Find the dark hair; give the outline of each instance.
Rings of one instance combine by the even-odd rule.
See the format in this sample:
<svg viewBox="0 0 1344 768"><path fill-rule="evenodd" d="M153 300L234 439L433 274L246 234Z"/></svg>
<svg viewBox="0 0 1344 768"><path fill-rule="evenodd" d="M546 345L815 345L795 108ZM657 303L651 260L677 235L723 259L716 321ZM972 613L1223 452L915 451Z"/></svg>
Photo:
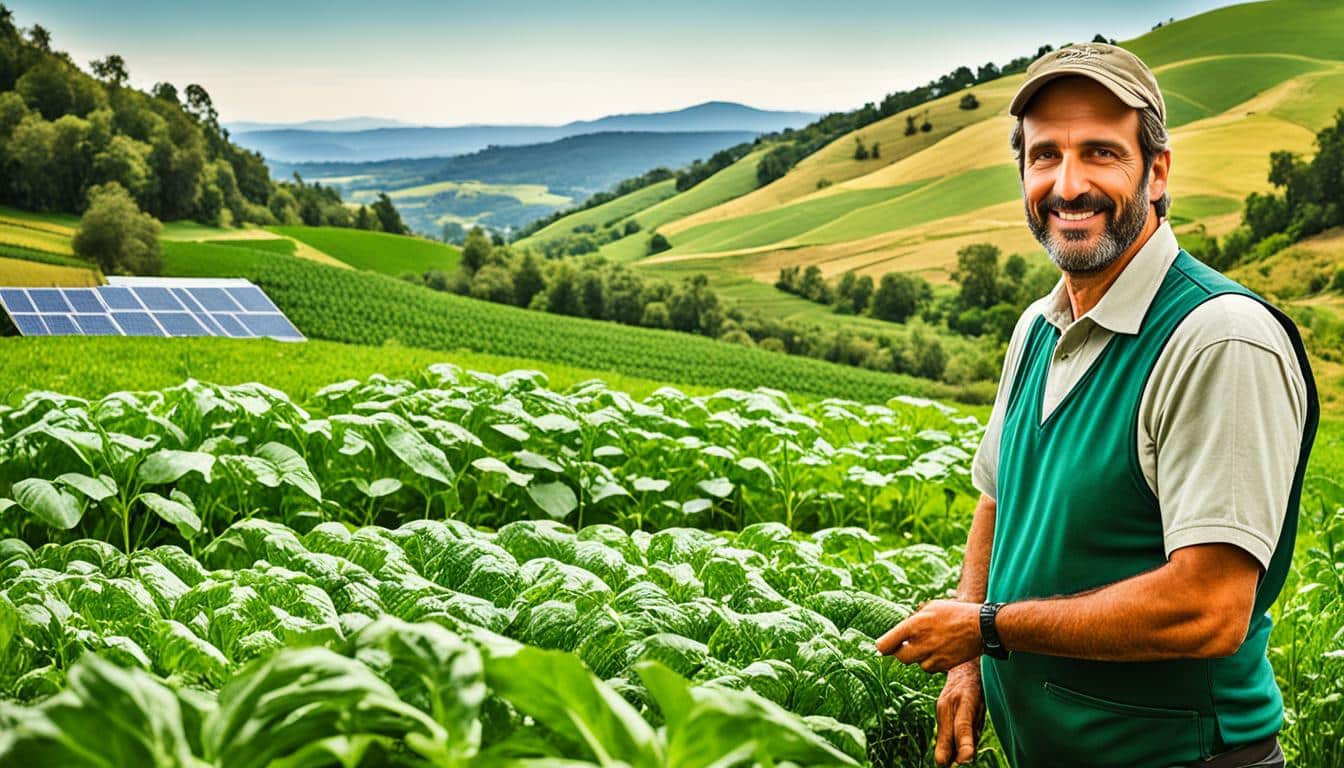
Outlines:
<svg viewBox="0 0 1344 768"><path fill-rule="evenodd" d="M1155 110L1149 107L1139 109L1139 143L1145 174L1149 173L1157 156L1169 149L1169 136L1164 123ZM1024 174L1024 135L1022 118L1018 117L1010 137L1010 144L1019 168L1020 179ZM1171 202L1169 193L1165 191L1161 198L1153 203L1158 217L1166 217Z"/></svg>

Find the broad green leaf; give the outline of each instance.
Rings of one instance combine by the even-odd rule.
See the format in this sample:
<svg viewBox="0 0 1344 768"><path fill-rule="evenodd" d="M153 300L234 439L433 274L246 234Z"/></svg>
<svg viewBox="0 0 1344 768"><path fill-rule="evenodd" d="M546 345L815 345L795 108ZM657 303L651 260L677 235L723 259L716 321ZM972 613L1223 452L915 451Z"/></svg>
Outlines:
<svg viewBox="0 0 1344 768"><path fill-rule="evenodd" d="M633 487L636 492L661 492L666 490L670 485L670 481L663 479L658 479L642 476L633 479Z"/></svg>
<svg viewBox="0 0 1344 768"><path fill-rule="evenodd" d="M677 764L665 761L661 743L655 732L630 704L610 687L596 678L574 654L523 646L514 654L487 658L485 668L487 681L492 691L520 711L557 733L582 745L597 762L604 766L628 765L634 768L659 768Z"/></svg>
<svg viewBox="0 0 1344 768"><path fill-rule="evenodd" d="M56 482L76 490L94 502L100 502L116 494L117 488L115 480L107 475L99 475L97 478L78 473L66 473L57 477Z"/></svg>
<svg viewBox="0 0 1344 768"><path fill-rule="evenodd" d="M14 483L12 492L19 506L49 526L63 530L69 530L78 524L83 514L81 506L75 496L44 479L32 478Z"/></svg>
<svg viewBox="0 0 1344 768"><path fill-rule="evenodd" d="M527 492L531 499L551 518L557 520L562 520L577 508L578 501L572 489L562 481L529 486Z"/></svg>
<svg viewBox="0 0 1344 768"><path fill-rule="evenodd" d="M186 495L176 490L172 494L173 498L167 498L152 492L143 493L138 497L148 509L165 521L176 526L186 539L201 532L202 523Z"/></svg>
<svg viewBox="0 0 1344 768"><path fill-rule="evenodd" d="M636 664L637 672L664 714L667 731L667 762L680 768L702 768L730 765L755 755L765 755L780 762L787 760L806 765L857 766L862 764L818 735L798 716L749 690L734 690L718 686L692 687L682 678L655 661L643 661Z"/></svg>
<svg viewBox="0 0 1344 768"><path fill-rule="evenodd" d="M282 481L278 467L272 462L261 457L242 455L228 455L219 457L219 463L235 472L247 481L269 488L277 488Z"/></svg>
<svg viewBox="0 0 1344 768"><path fill-rule="evenodd" d="M4 653L11 639L16 633L18 626L18 614L14 606L4 594L0 592L0 654Z"/></svg>
<svg viewBox="0 0 1344 768"><path fill-rule="evenodd" d="M368 666L321 647L286 648L250 664L226 684L219 694L219 709L205 724L203 738L206 756L217 768L267 768L272 762L295 754L334 735L381 735L399 739L421 736L411 744L419 751L443 753L447 735L441 726L424 713L400 700L390 685L377 677Z"/></svg>
<svg viewBox="0 0 1344 768"><path fill-rule="evenodd" d="M369 482L363 478L355 477L350 481L362 494L370 498L380 498L391 495L402 489L403 485L401 481L395 478L382 478Z"/></svg>
<svg viewBox="0 0 1344 768"><path fill-rule="evenodd" d="M362 658L368 651L375 650L388 661L384 676L395 688L402 699L430 713L447 732L447 750L463 758L479 750L482 735L481 706L486 694L482 659L476 648L437 624L404 622L394 617L384 616L361 630L352 642L357 651L356 658Z"/></svg>
<svg viewBox="0 0 1344 768"><path fill-rule="evenodd" d="M421 435L399 418L391 414L384 413L377 416L377 429L387 448L407 466L418 475L445 485L452 485L455 473L442 450L431 444Z"/></svg>
<svg viewBox="0 0 1344 768"><path fill-rule="evenodd" d="M697 487L713 497L720 498L724 498L731 494L734 486L732 482L724 477L716 477L697 482Z"/></svg>
<svg viewBox="0 0 1344 768"><path fill-rule="evenodd" d="M505 423L499 424L491 424L490 427L497 432L520 443L526 443L530 438L530 434L525 430L517 425Z"/></svg>
<svg viewBox="0 0 1344 768"><path fill-rule="evenodd" d="M196 472L208 483L211 479L211 474L216 458L211 454L194 451L183 451L164 449L150 454L140 466L138 476L141 481L153 485L160 485L176 482L190 472Z"/></svg>
<svg viewBox="0 0 1344 768"><path fill-rule="evenodd" d="M483 472L499 474L506 478L509 483L524 487L533 479L531 474L517 472L502 461L493 457L481 457L472 462L473 467Z"/></svg>
<svg viewBox="0 0 1344 768"><path fill-rule="evenodd" d="M529 469L543 470L561 474L564 470L562 466L550 458L528 450L519 450L514 455L520 465Z"/></svg>
<svg viewBox="0 0 1344 768"><path fill-rule="evenodd" d="M265 459L274 465L282 482L297 488L314 500L320 501L322 497L320 488L305 459L290 447L276 442L268 442L260 447L257 452L258 457Z"/></svg>
<svg viewBox="0 0 1344 768"><path fill-rule="evenodd" d="M569 433L579 430L579 425L571 419L559 413L547 413L532 420L533 425L544 431L549 432Z"/></svg>
<svg viewBox="0 0 1344 768"><path fill-rule="evenodd" d="M11 747L10 755L0 751L0 763L9 764L13 755L41 755L41 764L111 768L126 766L171 766L175 768L203 768L206 764L192 754L176 694L144 670L123 668L92 653L84 653L68 672L68 689L44 703L38 713L9 735L0 748Z"/></svg>

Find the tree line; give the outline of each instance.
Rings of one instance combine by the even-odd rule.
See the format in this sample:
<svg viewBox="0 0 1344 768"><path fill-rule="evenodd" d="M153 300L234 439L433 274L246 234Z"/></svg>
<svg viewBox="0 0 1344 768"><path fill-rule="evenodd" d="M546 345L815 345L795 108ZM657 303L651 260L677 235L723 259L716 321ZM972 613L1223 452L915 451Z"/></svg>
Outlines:
<svg viewBox="0 0 1344 768"><path fill-rule="evenodd" d="M1000 264L1001 250L992 244L969 244L957 251L957 269L950 275L958 290L937 295L929 282L920 276L901 272L885 272L876 283L871 276L847 272L832 280L827 280L818 266L792 266L781 269L775 285L778 289L820 304L831 306L836 313L868 316L893 323L905 323L917 315L926 323L969 337L986 337L1001 344L1008 342L1017 319L1031 302L1048 292L1059 276L1055 270L1042 264L1032 270L1024 256L1013 254Z"/></svg>
<svg viewBox="0 0 1344 768"><path fill-rule="evenodd" d="M1332 227L1344 225L1344 108L1335 114L1335 122L1318 132L1315 140L1317 151L1309 162L1285 150L1271 152L1268 179L1274 188L1271 192L1249 194L1244 203L1241 225L1219 239L1200 232L1182 237L1182 244L1194 255L1215 268L1226 270L1242 263L1262 260L1296 242ZM1336 277L1337 289L1344 290L1344 270ZM1321 276L1321 285L1314 286L1312 292L1321 291L1329 277Z"/></svg>
<svg viewBox="0 0 1344 768"><path fill-rule="evenodd" d="M110 193L120 202L130 200L137 210L159 220L192 219L212 225L303 223L318 225L375 228L406 232L390 201L382 198L376 206L350 211L334 191L313 184L273 182L261 155L232 144L206 89L195 83L180 91L172 83L159 82L147 93L130 87L127 62L115 53L89 63L89 73L80 69L67 53L53 50L50 32L40 25L18 30L9 9L0 4L0 202L29 210L83 213L95 198Z"/></svg>
<svg viewBox="0 0 1344 768"><path fill-rule="evenodd" d="M992 379L996 372L994 356L973 344L961 344L950 350L936 332L916 319L911 326L880 333L845 329L824 329L813 325L767 317L755 311L746 312L721 300L704 275L693 275L676 283L648 277L599 257L547 259L528 249L518 250L494 241L479 227L468 232L457 271L403 275L403 279L434 289L547 312L698 334L728 342L878 370L904 373L961 384Z"/></svg>

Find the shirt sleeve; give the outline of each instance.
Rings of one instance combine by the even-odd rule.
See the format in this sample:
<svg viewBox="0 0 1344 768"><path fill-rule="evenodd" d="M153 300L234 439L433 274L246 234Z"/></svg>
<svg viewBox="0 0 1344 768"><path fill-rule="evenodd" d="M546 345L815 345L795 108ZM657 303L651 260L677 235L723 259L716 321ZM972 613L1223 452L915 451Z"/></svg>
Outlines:
<svg viewBox="0 0 1344 768"><path fill-rule="evenodd" d="M1153 484L1161 509L1166 554L1195 544L1228 543L1246 550L1267 568L1282 530L1304 430L1306 397L1304 380L1286 332L1263 306L1246 296L1227 296L1208 301L1183 322L1192 326L1168 343L1173 349L1154 371L1152 407L1148 419L1147 451L1154 470Z"/></svg>
<svg viewBox="0 0 1344 768"><path fill-rule="evenodd" d="M978 446L972 464L972 485L987 497L997 500L996 490L1000 440L1007 403L1020 359L1026 333L1035 317L1041 314L1042 299L1029 307L1018 320L1006 351L1001 375L994 402L986 429Z"/></svg>

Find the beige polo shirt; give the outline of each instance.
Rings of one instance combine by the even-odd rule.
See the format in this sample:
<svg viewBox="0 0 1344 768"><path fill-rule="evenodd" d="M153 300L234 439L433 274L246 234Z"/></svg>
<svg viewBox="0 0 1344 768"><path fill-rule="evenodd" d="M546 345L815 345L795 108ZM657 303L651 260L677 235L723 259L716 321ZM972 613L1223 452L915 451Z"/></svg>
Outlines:
<svg viewBox="0 0 1344 768"><path fill-rule="evenodd" d="M1247 296L1224 295L1205 301L1179 324L1158 358L1141 398L1136 439L1143 476L1161 505L1166 555L1181 547L1206 543L1230 543L1245 549L1267 567L1282 528L1304 428L1307 398L1304 378L1286 331L1263 305ZM1007 400L1031 323L1040 315L1062 332L1049 366L1041 416L1045 420L1097 358L1113 334L1137 334L1148 309L1179 249L1169 223L1164 220L1094 308L1075 320L1062 277L1051 293L1032 304L1019 319L1009 344L990 421L974 459L972 478L976 489L995 499L1000 439ZM1102 418L1124 418L1124 414L1098 414Z"/></svg>

